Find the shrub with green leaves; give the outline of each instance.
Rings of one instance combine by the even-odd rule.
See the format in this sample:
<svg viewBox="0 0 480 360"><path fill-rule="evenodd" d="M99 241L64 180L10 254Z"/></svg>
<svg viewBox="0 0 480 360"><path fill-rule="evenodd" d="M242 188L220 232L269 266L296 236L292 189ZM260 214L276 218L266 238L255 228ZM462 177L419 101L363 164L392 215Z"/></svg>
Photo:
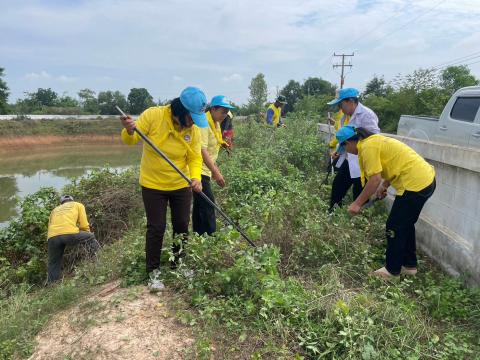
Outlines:
<svg viewBox="0 0 480 360"><path fill-rule="evenodd" d="M43 188L37 192L26 197L20 205L20 215L10 222L9 226L0 230L0 285L1 291L7 291L11 285L19 283L40 284L45 281L48 252L47 247L47 231L50 212L59 204L59 193L53 188ZM142 204L139 189L136 168L124 172L116 172L108 169L96 170L65 188L64 192L73 195L74 199L85 205L91 228L102 246L120 238L142 214ZM68 252L65 261L68 265Z"/></svg>

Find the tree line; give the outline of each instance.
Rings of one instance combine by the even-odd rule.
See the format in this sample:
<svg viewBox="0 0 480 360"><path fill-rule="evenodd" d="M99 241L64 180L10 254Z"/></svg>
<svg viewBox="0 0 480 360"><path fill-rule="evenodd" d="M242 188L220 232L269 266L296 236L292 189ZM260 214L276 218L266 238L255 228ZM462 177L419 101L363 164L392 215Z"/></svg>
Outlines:
<svg viewBox="0 0 480 360"><path fill-rule="evenodd" d="M467 66L448 66L444 70L428 69L418 69L407 75L398 75L388 82L382 75L374 75L361 94L361 101L377 113L382 131L387 132L395 132L401 114L436 116L440 114L451 95L461 87L476 85L480 83ZM148 107L166 103L161 101L155 102L146 88L132 88L127 96L118 91L101 91L97 93L90 89L83 89L78 92L78 99L65 94L60 95L50 88L39 88L36 92L25 93L25 97L12 104L8 103L9 88L3 79L4 69L0 67L0 114L10 113L17 114L116 114L115 105L122 107L132 114L139 114ZM302 82L291 79L276 95L286 96L287 104L283 111L284 115L292 111L301 111L320 116L326 115L327 111L333 111L326 103L335 96L336 86L328 81L318 77L310 77ZM268 104L268 88L264 73L260 73L251 79L249 89L250 93L247 103L243 105L236 105L236 114L241 115L263 114Z"/></svg>
<svg viewBox="0 0 480 360"><path fill-rule="evenodd" d="M418 69L407 75L398 75L390 81L386 81L384 76L375 75L366 85L365 89L360 96L360 101L375 111L379 118L379 125L383 132L395 133L401 114L433 116L439 116L452 94L461 87L479 85L480 81L472 74L468 66L461 65L459 66L450 66L440 70L432 68L428 69ZM285 107L283 113L287 113L291 111L308 113L312 116L322 117L326 115L328 111L337 111L326 104L335 97L336 86L321 78L311 77L301 83L292 79L278 93L286 97L288 103ZM263 74L259 74L251 80L250 89L250 97L247 105L243 107L244 112L251 113L265 111L268 91L266 82Z"/></svg>
<svg viewBox="0 0 480 360"><path fill-rule="evenodd" d="M50 88L39 88L33 92L26 92L24 98L17 100L13 105L7 102L9 93L7 85L2 78L4 69L0 67L0 114L62 114L66 115L87 114L95 114L108 115L118 113L114 106L117 105L126 110L131 114L139 114L146 109L157 104L146 88L132 88L126 96L119 91L101 91L97 93L89 88L83 89L78 92L78 98L72 97L66 94L60 95Z"/></svg>

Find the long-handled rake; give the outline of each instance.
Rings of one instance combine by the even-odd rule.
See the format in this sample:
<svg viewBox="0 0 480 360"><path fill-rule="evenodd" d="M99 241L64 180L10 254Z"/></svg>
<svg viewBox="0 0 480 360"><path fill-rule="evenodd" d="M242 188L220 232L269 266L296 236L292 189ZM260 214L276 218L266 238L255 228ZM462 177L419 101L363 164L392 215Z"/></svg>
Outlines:
<svg viewBox="0 0 480 360"><path fill-rule="evenodd" d="M185 180L191 186L193 181L185 175L160 149L155 145L152 142L142 131L135 127L134 131L137 132L140 137L159 155ZM252 247L256 247L255 243L251 240L239 226L215 203L204 193L200 191L199 195L211 206L214 207L223 218L239 232L242 236ZM128 116L116 105L116 109L125 117Z"/></svg>

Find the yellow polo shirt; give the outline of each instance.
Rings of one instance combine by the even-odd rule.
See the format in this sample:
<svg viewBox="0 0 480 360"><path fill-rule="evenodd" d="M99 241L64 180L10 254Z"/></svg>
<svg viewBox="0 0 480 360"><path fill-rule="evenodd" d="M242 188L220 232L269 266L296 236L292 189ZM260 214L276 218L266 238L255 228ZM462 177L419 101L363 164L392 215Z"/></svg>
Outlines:
<svg viewBox="0 0 480 360"><path fill-rule="evenodd" d="M209 126L205 128L200 129L201 137L201 145L202 149L206 149L209 155L213 162L217 160L221 144L217 139L222 139L222 133L221 129L220 124L214 121L209 111L206 114L208 120ZM211 177L211 171L204 162L202 168L202 175L206 176Z"/></svg>
<svg viewBox="0 0 480 360"><path fill-rule="evenodd" d="M189 178L201 180L202 159L201 154L201 135L198 127L194 125L190 128L182 129L173 123L171 108L167 105L148 108L142 113L136 122L136 126ZM187 182L162 158L148 145L144 142L140 171L139 185L147 188L166 191L178 190L189 186ZM130 136L124 128L120 136L125 144L134 145L141 139L137 132Z"/></svg>
<svg viewBox="0 0 480 360"><path fill-rule="evenodd" d="M334 117L335 122L334 127L335 131L331 140L328 146L332 149L336 149L338 142L336 138L335 133L343 126L349 125L348 124L350 119L349 115L344 115L343 111L339 109L339 111L335 113L333 119ZM345 118L343 123L342 125L341 121L344 116L345 116Z"/></svg>
<svg viewBox="0 0 480 360"><path fill-rule="evenodd" d="M382 178L388 181L397 190L397 195L401 195L406 191L420 191L432 183L435 176L435 172L433 167L411 148L398 140L381 135L375 134L357 143L359 162L362 175L362 185L365 185L365 177L370 178L373 174L381 173Z"/></svg>
<svg viewBox="0 0 480 360"><path fill-rule="evenodd" d="M270 109L273 111L273 115L272 120L273 124L275 127L278 126L279 123L281 118L281 113L282 109L281 107L277 108L273 102L268 108L267 110Z"/></svg>
<svg viewBox="0 0 480 360"><path fill-rule="evenodd" d="M70 234L76 234L80 231L90 231L89 223L88 222L84 205L78 202L68 201L61 205L60 205L53 209L50 215L48 227L48 233L47 238L49 239L54 236Z"/></svg>

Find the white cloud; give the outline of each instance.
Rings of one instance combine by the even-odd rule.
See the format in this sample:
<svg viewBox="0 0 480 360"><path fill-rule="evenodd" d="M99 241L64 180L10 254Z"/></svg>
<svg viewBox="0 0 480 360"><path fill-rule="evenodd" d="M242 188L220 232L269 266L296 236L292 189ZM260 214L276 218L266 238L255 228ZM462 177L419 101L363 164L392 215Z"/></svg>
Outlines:
<svg viewBox="0 0 480 360"><path fill-rule="evenodd" d="M50 77L52 76L45 71L42 71L38 73L33 72L29 73L24 76L25 79L30 80L48 79L52 78Z"/></svg>
<svg viewBox="0 0 480 360"><path fill-rule="evenodd" d="M184 81L183 77L176 75L174 75L172 79L174 80L172 81L178 82L182 82Z"/></svg>
<svg viewBox="0 0 480 360"><path fill-rule="evenodd" d="M58 77L55 79L61 82L74 82L78 79L76 77L72 77L64 75L62 75Z"/></svg>
<svg viewBox="0 0 480 360"><path fill-rule="evenodd" d="M233 74L226 76L225 76L221 79L225 82L238 82L243 80L241 79L243 79L241 75L237 73L233 73Z"/></svg>

